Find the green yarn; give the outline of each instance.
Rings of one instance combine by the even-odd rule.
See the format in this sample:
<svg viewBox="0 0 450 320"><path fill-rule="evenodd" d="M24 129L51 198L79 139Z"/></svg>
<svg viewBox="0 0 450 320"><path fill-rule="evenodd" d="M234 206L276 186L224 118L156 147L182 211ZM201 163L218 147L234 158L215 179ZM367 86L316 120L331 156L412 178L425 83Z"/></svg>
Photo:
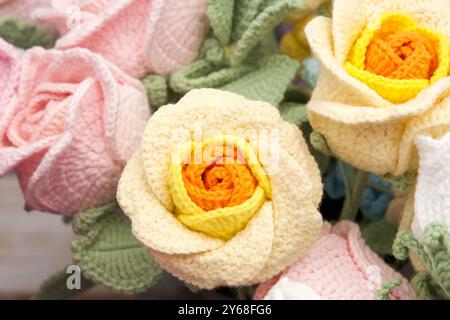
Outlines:
<svg viewBox="0 0 450 320"><path fill-rule="evenodd" d="M413 279L411 281L412 286L414 289L418 297L419 298L423 300L432 300L432 295L429 288L432 287L432 280L430 276L427 272L419 272L419 273L415 275Z"/></svg>
<svg viewBox="0 0 450 320"><path fill-rule="evenodd" d="M160 75L150 75L141 80L146 90L148 99L151 107L154 112L160 107L168 103L169 99L167 77Z"/></svg>
<svg viewBox="0 0 450 320"><path fill-rule="evenodd" d="M408 171L403 174L404 175L398 176L394 176L390 174L388 174L382 177L382 179L388 182L392 185L392 189L395 194L398 195L404 195L408 193L411 191L415 184L416 179L416 175L414 172Z"/></svg>
<svg viewBox="0 0 450 320"><path fill-rule="evenodd" d="M198 57L192 64L174 73L169 80L170 89L179 94L184 94L193 89L200 88L219 88L241 94L250 99L266 101L277 106L283 99L285 91L295 76L300 64L286 56L275 54L277 47L273 28L289 12L302 6L302 0L237 0L231 1L217 0L208 0L208 14L212 28L210 35L205 41Z"/></svg>
<svg viewBox="0 0 450 320"><path fill-rule="evenodd" d="M386 282L382 284L381 288L380 288L377 296L378 298L378 300L390 300L390 296L389 296L393 289L394 289L401 285L401 279L395 279L387 281Z"/></svg>
<svg viewBox="0 0 450 320"><path fill-rule="evenodd" d="M243 65L244 66L216 68L211 62L204 60L198 60L187 67L173 74L170 80L170 85L173 90L178 93L183 94L193 89L204 88L216 88L238 79L243 75L254 69L254 67Z"/></svg>
<svg viewBox="0 0 450 320"><path fill-rule="evenodd" d="M292 80L294 78L296 70L299 64L295 61L284 55L275 55L263 58L259 64L257 70L253 71L226 85L220 88L222 89L240 94L251 100L260 100L268 102L273 105L277 105L283 100L285 90Z"/></svg>
<svg viewBox="0 0 450 320"><path fill-rule="evenodd" d="M262 6L265 0L235 0L235 11L233 17L233 25L231 37L231 42L236 42L241 39L243 35L249 27L252 22L257 16L264 8Z"/></svg>
<svg viewBox="0 0 450 320"><path fill-rule="evenodd" d="M371 249L379 254L384 255L392 255L392 247L397 231L397 226L385 220L374 222L370 223L362 229L362 235L365 240L367 244Z"/></svg>
<svg viewBox="0 0 450 320"><path fill-rule="evenodd" d="M325 137L321 134L317 132L312 132L310 136L310 141L313 147L318 151L326 155L331 156L331 152L326 141Z"/></svg>
<svg viewBox="0 0 450 320"><path fill-rule="evenodd" d="M293 103L290 102L286 103L282 103L279 108L281 116L282 116L284 120L297 125L298 126L308 122L308 117L306 109L306 106L303 104Z"/></svg>
<svg viewBox="0 0 450 320"><path fill-rule="evenodd" d="M112 203L101 207L91 209L76 215L73 224L73 230L82 237L72 242L72 249L75 261L80 267L85 277L96 283L101 284L117 292L130 293L142 292L156 284L162 274L161 269L149 254L147 250L132 234L130 221L118 208L116 204Z"/></svg>
<svg viewBox="0 0 450 320"><path fill-rule="evenodd" d="M89 280L81 276L80 290L75 289L70 291L67 287L67 281L70 276L65 270L54 275L44 282L41 286L36 294L31 298L34 300L66 300L71 298L81 293L86 291L94 286L95 284Z"/></svg>
<svg viewBox="0 0 450 320"><path fill-rule="evenodd" d="M410 230L400 230L394 243L393 250L396 257L401 260L405 260L408 256L408 251L411 251L418 256L420 260L425 267L429 278L426 278L425 274L421 274L416 280L416 286L419 290L418 295L427 296L430 289L435 292L438 298L450 299L450 237L445 226L438 224L430 224L424 231L421 242L417 241Z"/></svg>
<svg viewBox="0 0 450 320"><path fill-rule="evenodd" d="M242 63L247 57L252 50L270 30L271 30L287 15L294 10L299 9L303 6L303 1L299 0L279 0L272 3L255 17L253 17L237 43L233 54L231 58L231 64L234 65ZM249 22L244 19L248 16L246 14L241 21ZM251 3L255 2L257 3L262 1L245 1Z"/></svg>
<svg viewBox="0 0 450 320"><path fill-rule="evenodd" d="M48 33L40 26L27 21L22 20L15 17L4 17L0 19L0 37L17 47L24 49L28 49L36 46L40 46L47 49L52 48L56 40L56 38Z"/></svg>
<svg viewBox="0 0 450 320"><path fill-rule="evenodd" d="M226 45L230 40L232 31L233 15L234 10L235 0L207 0L207 12L211 26L216 36L223 45Z"/></svg>

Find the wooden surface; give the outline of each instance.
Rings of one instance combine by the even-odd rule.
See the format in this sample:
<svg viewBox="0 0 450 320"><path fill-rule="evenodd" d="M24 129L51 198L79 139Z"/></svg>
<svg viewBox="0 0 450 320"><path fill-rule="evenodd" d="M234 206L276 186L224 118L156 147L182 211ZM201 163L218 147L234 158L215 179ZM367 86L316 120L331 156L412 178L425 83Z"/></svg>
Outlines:
<svg viewBox="0 0 450 320"><path fill-rule="evenodd" d="M28 296L36 290L43 281L51 275L61 270L72 261L70 246L70 241L75 237L70 227L64 224L60 216L36 212L28 213L24 211L24 201L15 177L11 175L0 180L0 297L12 298Z"/></svg>

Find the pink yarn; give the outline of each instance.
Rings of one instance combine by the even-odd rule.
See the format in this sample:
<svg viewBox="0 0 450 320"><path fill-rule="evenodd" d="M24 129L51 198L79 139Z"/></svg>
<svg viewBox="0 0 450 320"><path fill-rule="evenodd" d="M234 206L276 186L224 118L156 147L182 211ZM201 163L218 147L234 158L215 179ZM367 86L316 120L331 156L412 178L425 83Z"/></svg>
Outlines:
<svg viewBox="0 0 450 320"><path fill-rule="evenodd" d="M15 48L0 38L0 148L6 144L6 135L5 135L7 127L14 113L16 103L17 89L20 69L19 62L19 58L20 52Z"/></svg>
<svg viewBox="0 0 450 320"><path fill-rule="evenodd" d="M0 175L4 174L15 167L28 205L37 210L70 215L84 209L110 201L114 199L118 180L124 165L137 148L150 113L145 90L140 82L132 78L99 56L84 49L74 49L66 51L51 50L47 51L40 48L34 48L25 53L22 59L18 87L17 101L14 106L13 117L9 117L6 132L6 143L0 147ZM4 122L3 112L0 118Z"/></svg>
<svg viewBox="0 0 450 320"><path fill-rule="evenodd" d="M13 16L25 19L31 19L32 12L37 8L46 7L50 6L51 0L0 0L0 16Z"/></svg>
<svg viewBox="0 0 450 320"><path fill-rule="evenodd" d="M100 0L64 0L61 4L55 5L52 9L40 10L34 15L41 20L49 22L55 25L63 36L56 44L56 48L65 49L77 47L86 48L101 55L135 77L141 77L150 73L169 74L191 63L198 56L198 51L208 27L205 0Z"/></svg>
<svg viewBox="0 0 450 320"><path fill-rule="evenodd" d="M287 278L307 286L325 300L371 300L376 299L380 285L388 280L402 279L402 284L391 292L390 299L416 299L415 295L407 280L394 270L384 263L382 259L367 246L361 236L359 228L356 224L348 222L341 222L333 228L327 223L324 228L325 233L311 249L294 265L277 277L281 279ZM260 285L253 298L259 300L264 298L278 280L270 279Z"/></svg>

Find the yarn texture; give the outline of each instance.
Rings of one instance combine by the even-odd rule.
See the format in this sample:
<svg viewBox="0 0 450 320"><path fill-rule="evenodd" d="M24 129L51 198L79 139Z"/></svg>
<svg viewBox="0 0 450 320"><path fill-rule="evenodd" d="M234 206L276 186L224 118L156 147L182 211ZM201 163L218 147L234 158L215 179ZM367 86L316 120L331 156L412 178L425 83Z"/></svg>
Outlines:
<svg viewBox="0 0 450 320"><path fill-rule="evenodd" d="M82 237L78 240L73 241L72 246L75 262L82 270L84 276L94 282L105 286L116 292L131 293L142 292L156 284L162 275L162 271L143 245L133 236L129 219L117 209L115 202L104 206L93 208L77 214L72 223L75 233Z"/></svg>
<svg viewBox="0 0 450 320"><path fill-rule="evenodd" d="M277 109L264 102L251 101L232 93L212 89L192 90L176 104L161 107L150 119L140 149L128 163L120 180L117 196L120 206L132 221L133 234L149 248L151 253L163 268L185 281L198 287L210 289L219 286L239 286L255 284L271 277L293 263L319 236L322 223L321 215L317 210L322 193L319 169L311 156L298 128L282 120ZM170 173L171 153L192 140L205 143L203 139L215 138L218 131L228 136L237 136L243 139L251 139L245 132L249 127L258 135L270 128L279 132L279 142L273 146L279 153L279 162L277 170L271 171L274 162L261 158L262 152L261 145L251 143L266 174L263 179L261 169L255 169L253 160L247 162L260 187L266 194L264 201L243 229L227 241L191 230L173 214L182 203L178 198L187 185L181 180L181 192L171 193ZM194 218L199 217L196 211L188 212L181 206L181 212ZM196 137L198 123L202 124L203 134ZM214 230L226 227L219 219ZM215 200L203 203L216 208ZM266 185L267 178L270 183L271 197ZM183 131L174 135L176 129ZM193 196L192 201L201 202ZM245 150L245 145L239 150Z"/></svg>
<svg viewBox="0 0 450 320"><path fill-rule="evenodd" d="M137 149L146 122L150 114L145 91L141 83L109 63L100 56L83 49L74 49L66 51L51 50L47 51L41 48L33 48L25 53L21 61L21 68L14 103L4 111L0 131L5 137L0 148L0 175L4 175L12 169L16 170L27 204L32 208L41 211L71 215L79 211L114 200L118 179L125 163Z"/></svg>
<svg viewBox="0 0 450 320"><path fill-rule="evenodd" d="M357 225L350 222L341 222L333 227L327 223L324 227L321 238L317 241L311 249L292 266L275 278L261 284L256 291L254 299L280 298L284 299L289 298L307 300L377 300L381 294L382 284L395 279L396 286L387 288L389 298L395 300L408 300L416 298L413 289L403 277L385 264L383 260L366 246ZM286 278L289 284L279 286ZM399 278L403 282L397 287Z"/></svg>
<svg viewBox="0 0 450 320"><path fill-rule="evenodd" d="M306 33L313 52L321 63L321 70L317 85L308 106L310 122L315 131L324 135L331 152L342 160L361 170L382 175L389 173L397 177L410 170L414 171L418 169L418 155L414 143L417 135L430 135L437 138L448 132L450 128L450 115L447 91L450 82L445 69L447 52L443 51L444 42L448 42L450 34L450 2L444 0L418 1L364 0L360 1L336 0L333 7L333 18L317 17L306 26ZM432 68L428 72L436 68L432 78L414 80L387 78L379 83L383 86L375 88L377 82L369 83L364 79L348 72L349 65L345 64L354 56L354 68L360 67L359 73L368 75L364 64L368 57L361 54L367 46L363 46L370 38L360 38L365 29L370 31L374 29L370 23L389 12L394 12L403 19L391 21L397 26L404 20L411 24L415 22L413 36L419 34L440 43L432 47L439 58L439 65L433 66L433 59L425 59ZM399 104L383 97L383 92L394 94L395 90L382 91L390 81L394 83L424 82L431 82L422 90L402 90L410 98ZM427 48L410 51L405 47L400 46L406 53L406 60L420 52L427 53ZM442 79L431 84L434 75ZM377 79L379 75L371 73L371 78ZM392 27L386 28L392 36ZM385 60L389 64L396 59L392 60ZM403 62L405 68L408 64Z"/></svg>
<svg viewBox="0 0 450 320"><path fill-rule="evenodd" d="M208 29L205 0L105 0L101 1L95 0L70 0L60 4L55 2L53 7L36 10L33 15L38 19L54 25L62 36L56 43L57 49L84 48L101 55L134 77L141 77L147 74L169 74L192 62L197 56L199 48ZM80 12L75 15L68 10L72 7L78 7Z"/></svg>
<svg viewBox="0 0 450 320"><path fill-rule="evenodd" d="M179 94L184 94L193 89L202 88L217 88L236 93L244 96L249 99L266 101L273 105L278 106L284 98L284 94L288 86L294 78L299 65L296 61L284 55L278 54L276 39L271 31L291 10L304 7L302 1L294 0L266 1L257 0L241 1L218 1L212 0L207 2L207 12L211 25L212 33L204 43L197 60L190 65L173 74L170 79L170 87Z"/></svg>

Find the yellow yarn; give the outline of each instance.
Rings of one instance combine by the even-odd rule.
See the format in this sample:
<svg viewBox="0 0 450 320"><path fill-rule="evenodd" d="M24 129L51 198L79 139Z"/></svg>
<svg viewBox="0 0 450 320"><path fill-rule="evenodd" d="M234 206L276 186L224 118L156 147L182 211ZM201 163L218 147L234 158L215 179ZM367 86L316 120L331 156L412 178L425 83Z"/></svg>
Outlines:
<svg viewBox="0 0 450 320"><path fill-rule="evenodd" d="M400 13L385 12L381 14L379 18L372 20L365 29L355 43L350 53L349 58L344 67L349 74L368 85L384 98L394 103L402 103L414 98L418 93L432 84L448 75L450 59L449 56L449 47L447 37L442 33L419 26L415 20L408 16ZM424 37L432 42L437 54L438 66L430 78L406 79L402 79L387 77L370 72L366 68L368 48L374 39L379 38L384 38L388 36L403 31L420 37Z"/></svg>
<svg viewBox="0 0 450 320"><path fill-rule="evenodd" d="M235 234L243 229L252 217L264 203L267 198L271 198L271 191L270 180L261 165L256 154L248 142L241 138L236 136L228 136L224 135L211 138L201 142L192 141L182 146L172 154L169 171L169 186L175 206L175 214L180 221L192 230L204 233L212 237L227 240L231 239ZM257 182L255 189L251 198L240 204L233 206L229 206L208 211L204 210L192 199L187 190L183 176L183 170L187 164L194 162L204 163L208 166L214 164L217 154L212 157L207 152L213 150L223 150L223 145L235 147L243 156L246 165Z"/></svg>
<svg viewBox="0 0 450 320"><path fill-rule="evenodd" d="M309 57L311 53L306 36L304 31L305 27L316 15L313 14L311 15L304 16L295 21L294 27L292 31L286 33L281 40L280 45L280 51L294 59L301 61Z"/></svg>

